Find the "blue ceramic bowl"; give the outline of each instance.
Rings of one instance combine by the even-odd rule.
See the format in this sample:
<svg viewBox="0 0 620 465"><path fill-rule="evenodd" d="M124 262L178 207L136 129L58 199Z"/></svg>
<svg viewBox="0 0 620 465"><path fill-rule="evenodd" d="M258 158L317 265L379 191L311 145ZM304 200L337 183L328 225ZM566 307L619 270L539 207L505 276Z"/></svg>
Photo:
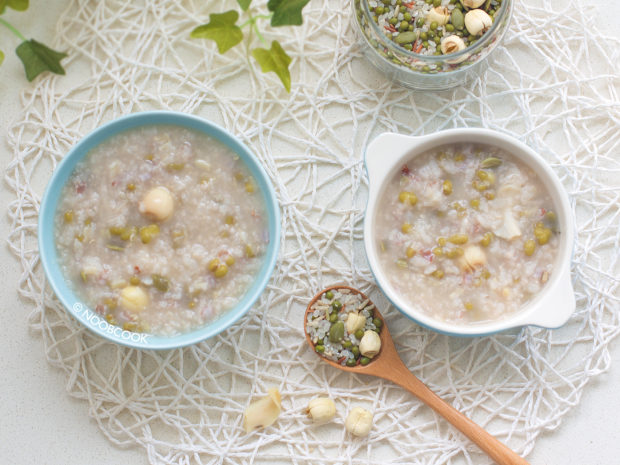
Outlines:
<svg viewBox="0 0 620 465"><path fill-rule="evenodd" d="M275 266L279 248L281 231L279 206L271 183L260 163L247 147L235 137L217 125L197 117L181 113L162 111L153 111L127 115L101 126L86 136L72 148L56 169L47 187L43 198L39 215L38 234L39 250L45 273L49 282L55 293L69 313L82 324L95 333L113 342L131 347L145 349L172 349L193 344L218 334L236 322L248 311L264 290ZM54 221L56 210L63 187L72 173L77 163L87 155L93 148L109 138L126 130L147 125L174 125L199 131L220 141L237 154L246 165L260 187L268 216L269 243L262 266L254 282L238 304L214 321L193 331L175 337L164 337L148 334L125 331L121 328L110 324L86 305L73 293L61 271L58 260L55 242Z"/></svg>

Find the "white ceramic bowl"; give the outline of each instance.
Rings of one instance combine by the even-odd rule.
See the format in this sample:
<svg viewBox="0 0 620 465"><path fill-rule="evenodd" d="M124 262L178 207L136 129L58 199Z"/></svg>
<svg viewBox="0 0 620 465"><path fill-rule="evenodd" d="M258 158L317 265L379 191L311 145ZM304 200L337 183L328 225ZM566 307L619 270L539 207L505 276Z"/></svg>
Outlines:
<svg viewBox="0 0 620 465"><path fill-rule="evenodd" d="M460 336L481 336L527 325L533 325L548 328L561 327L575 310L575 299L570 276L570 267L574 237L574 221L567 195L561 183L549 166L539 155L526 145L511 137L493 130L466 128L441 131L427 136L413 137L390 133L384 133L372 141L366 149L365 161L370 183L364 226L364 242L370 267L380 288L396 308L421 325L442 333ZM519 311L504 319L464 325L449 323L431 317L414 302L409 302L399 296L390 284L379 263L375 232L378 204L387 185L394 175L406 162L438 146L455 143L476 143L496 146L505 150L534 170L549 191L557 213L560 229L562 233L552 276L540 293L524 305Z"/></svg>

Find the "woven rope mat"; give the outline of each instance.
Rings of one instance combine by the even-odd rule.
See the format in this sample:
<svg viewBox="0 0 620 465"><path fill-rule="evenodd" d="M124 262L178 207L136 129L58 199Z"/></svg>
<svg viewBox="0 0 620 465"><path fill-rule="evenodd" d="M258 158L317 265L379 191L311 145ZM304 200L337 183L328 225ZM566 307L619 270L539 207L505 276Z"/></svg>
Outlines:
<svg viewBox="0 0 620 465"><path fill-rule="evenodd" d="M302 311L314 292L334 282L347 282L369 293L384 312L406 365L440 395L522 454L531 450L539 433L557 426L568 410L577 403L588 380L609 367L608 343L620 332L619 303L620 130L620 42L601 36L583 2L517 0L512 25L492 67L477 80L453 91L418 94L389 83L362 58L350 24L350 3L314 0L304 9L304 26L269 30L267 39L279 39L292 58L293 89L289 96L274 75L263 75L250 65L243 45L220 57L211 43L188 39L189 32L212 12L229 10L236 2L161 0L71 0L58 24L55 48L69 51L66 77L42 77L23 97L23 113L8 134L13 156L5 177L15 196L8 213L12 222L9 244L23 267L18 290L31 304L30 325L42 334L48 361L66 374L68 395L85 400L102 431L115 445L143 447L151 464L371 464L486 464L490 462L470 443L410 395L390 383L334 371L309 351L302 336ZM275 186L282 211L283 240L278 265L265 293L250 313L224 334L183 350L154 353L125 349L93 336L69 318L45 283L36 248L36 223L41 194L54 166L80 137L115 116L150 109L171 109L199 115L221 124L248 144L261 160ZM540 152L562 179L577 215L578 232L572 269L577 296L577 311L567 325L556 331L528 328L492 337L465 339L445 337L419 328L388 305L374 285L362 248L362 222L367 185L362 162L362 147L385 130L422 135L445 127L484 126L512 134ZM284 411L275 426L247 435L240 428L245 405L273 385L281 389ZM309 423L303 411L311 397L326 393L336 400L339 415L334 423L318 427ZM343 418L354 404L374 410L375 425L368 439L353 439L344 432Z"/></svg>

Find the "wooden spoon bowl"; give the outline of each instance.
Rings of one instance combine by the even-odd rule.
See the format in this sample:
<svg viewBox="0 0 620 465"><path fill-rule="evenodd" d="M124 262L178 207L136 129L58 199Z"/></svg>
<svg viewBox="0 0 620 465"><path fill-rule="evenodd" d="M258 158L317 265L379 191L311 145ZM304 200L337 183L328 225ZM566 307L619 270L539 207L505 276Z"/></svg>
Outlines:
<svg viewBox="0 0 620 465"><path fill-rule="evenodd" d="M374 317L380 319L383 324L379 334L381 342L381 347L379 353L373 357L368 365L344 366L337 362L327 359L314 350L314 344L306 328L309 314L313 312L312 307L325 292L332 290L348 289L353 293L361 295L363 300L367 299L371 302L366 295L354 288L342 285L337 285L326 288L313 297L308 306L304 315L304 330L307 341L313 351L327 363L336 368L346 371L378 377L391 381L409 391L434 410L475 443L499 465L529 465L529 463L489 433L439 397L414 375L409 370L402 361L397 352L385 320L375 306Z"/></svg>

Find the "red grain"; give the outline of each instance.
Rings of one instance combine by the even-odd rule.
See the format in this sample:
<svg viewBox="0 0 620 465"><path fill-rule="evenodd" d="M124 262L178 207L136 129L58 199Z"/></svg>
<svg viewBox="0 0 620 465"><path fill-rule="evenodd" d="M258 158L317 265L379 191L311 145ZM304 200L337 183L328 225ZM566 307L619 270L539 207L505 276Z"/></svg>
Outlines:
<svg viewBox="0 0 620 465"><path fill-rule="evenodd" d="M431 262L433 261L434 257L431 251L429 250L424 250L420 252L420 254L421 256L428 261Z"/></svg>

